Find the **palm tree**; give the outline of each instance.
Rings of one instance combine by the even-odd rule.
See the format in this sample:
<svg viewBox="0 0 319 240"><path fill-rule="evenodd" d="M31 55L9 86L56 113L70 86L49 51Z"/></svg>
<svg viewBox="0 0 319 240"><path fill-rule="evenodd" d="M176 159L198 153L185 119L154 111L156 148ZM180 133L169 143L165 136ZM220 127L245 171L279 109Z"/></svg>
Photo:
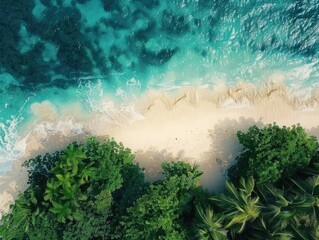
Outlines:
<svg viewBox="0 0 319 240"><path fill-rule="evenodd" d="M319 239L318 228L318 198L316 195L317 187L319 184L319 176L312 176L305 180L299 179L290 179L290 183L283 185L281 189L270 185L266 185L258 187L258 193L261 197L261 201L264 205L261 209L261 216L263 219L263 231L268 233L273 237L270 239L291 239L291 236L298 239L311 240ZM255 230L258 231L258 225L254 225Z"/></svg>
<svg viewBox="0 0 319 240"><path fill-rule="evenodd" d="M227 232L228 231L223 228L223 217L214 213L210 208L203 210L203 208L199 206L196 206L196 208L199 218L200 223L197 226L198 230L198 234L197 237L201 240L227 240Z"/></svg>
<svg viewBox="0 0 319 240"><path fill-rule="evenodd" d="M258 196L254 197L252 194L254 190L255 183L253 178L251 177L246 180L242 178L240 180L238 190L236 188L229 180L226 183L227 194L222 194L214 196L211 199L216 206L224 213L223 217L226 224L224 228L229 229L232 238L235 238L235 235L243 232L247 223L255 221L259 217L260 213L261 207Z"/></svg>
<svg viewBox="0 0 319 240"><path fill-rule="evenodd" d="M315 155L312 158L308 166L303 169L299 174L302 176L315 176L319 174L319 151L317 151Z"/></svg>
<svg viewBox="0 0 319 240"><path fill-rule="evenodd" d="M290 179L292 186L289 190L289 195L291 199L291 203L289 207L295 210L295 215L292 220L294 224L291 224L292 231L301 239L319 239L319 226L318 222L319 216L318 212L319 202L319 175L314 175L304 180L300 179Z"/></svg>
<svg viewBox="0 0 319 240"><path fill-rule="evenodd" d="M271 228L266 222L263 218L262 216L261 216L252 224L246 227L244 233L240 235L235 239L240 240L263 240L267 239L276 240L290 240L294 239L294 235L293 233L286 230L276 229Z"/></svg>
<svg viewBox="0 0 319 240"><path fill-rule="evenodd" d="M277 188L272 185L264 185L258 187L258 193L261 197L261 202L263 203L263 207L261 208L263 220L269 227L265 227L268 231L272 231L274 232L278 230L284 230L293 216L296 211L289 211L288 207L290 203L285 193L282 189Z"/></svg>

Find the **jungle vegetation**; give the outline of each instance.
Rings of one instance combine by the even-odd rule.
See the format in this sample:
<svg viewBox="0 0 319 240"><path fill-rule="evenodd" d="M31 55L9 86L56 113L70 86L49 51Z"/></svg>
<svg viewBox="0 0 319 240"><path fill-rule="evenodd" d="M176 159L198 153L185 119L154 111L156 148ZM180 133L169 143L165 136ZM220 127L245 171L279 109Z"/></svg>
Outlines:
<svg viewBox="0 0 319 240"><path fill-rule="evenodd" d="M312 240L319 239L319 165L318 142L316 138L308 135L301 126L283 127L272 124L262 128L253 125L246 133L238 132L237 136L243 148L234 166L229 169L229 180L225 183L225 192L217 194L209 192L202 187L199 180L202 173L197 166L180 161L162 163L162 179L151 183L144 180L144 169L134 162L134 153L112 139L100 143L93 137L88 138L86 143L72 143L61 151L33 158L24 163L29 172L29 187L25 192L21 193L8 214L2 218L0 228L0 239L6 240L43 239L84 239L165 240L199 239L204 240L252 240L271 239L286 240L293 239Z"/></svg>

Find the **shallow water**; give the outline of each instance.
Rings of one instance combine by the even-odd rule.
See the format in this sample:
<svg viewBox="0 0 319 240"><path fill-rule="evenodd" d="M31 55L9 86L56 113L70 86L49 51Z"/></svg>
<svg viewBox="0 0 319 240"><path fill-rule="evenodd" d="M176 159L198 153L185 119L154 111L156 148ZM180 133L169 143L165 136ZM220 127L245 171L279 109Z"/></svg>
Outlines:
<svg viewBox="0 0 319 240"><path fill-rule="evenodd" d="M0 0L0 27L2 36L0 40L0 171L10 170L10 163L23 155L25 146L23 126L30 121L37 121L38 116L34 103L49 101L51 115L42 117L39 127L54 114L61 114L68 105L77 104L82 115L88 112L98 112L111 122L118 123L119 116L125 115L131 122L142 117L130 103L149 89L154 89L167 91L187 86L213 88L219 85L233 86L239 83L263 84L269 77L278 74L293 94L302 98L311 97L311 93L318 88L319 78L319 0L260 1L256 0L137 0L133 1L81 0L58 0L54 1L40 0ZM43 129L50 134L55 132L54 125ZM106 97L111 99L107 104L101 100ZM120 108L114 107L113 101L120 103ZM80 132L80 127L76 125L75 130Z"/></svg>

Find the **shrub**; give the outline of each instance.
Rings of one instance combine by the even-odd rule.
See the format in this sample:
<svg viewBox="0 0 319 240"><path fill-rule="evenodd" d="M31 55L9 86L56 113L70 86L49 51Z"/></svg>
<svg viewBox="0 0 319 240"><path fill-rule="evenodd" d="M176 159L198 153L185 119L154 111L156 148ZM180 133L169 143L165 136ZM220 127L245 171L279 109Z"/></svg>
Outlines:
<svg viewBox="0 0 319 240"><path fill-rule="evenodd" d="M255 126L250 127L247 133L239 132L237 134L239 141L244 147L243 152L239 155L237 164L232 167L229 172L229 176L234 180L239 178L240 176L245 177L253 176L258 184L267 183L275 183L283 179L292 175L301 169L306 167L316 152L318 145L316 138L312 136L308 136L304 129L299 125L294 125L291 127L279 127L275 123L263 128L259 128Z"/></svg>
<svg viewBox="0 0 319 240"><path fill-rule="evenodd" d="M95 138L89 138L86 144L72 143L62 151L28 160L25 164L29 169L29 188L19 196L16 202L12 207L12 212L4 216L2 226L0 226L0 238L7 239L42 239L46 236L50 239L60 239L68 236L72 239L91 239L92 237L105 238L111 231L109 226L112 213L113 196L124 184L123 193L128 185L140 190L132 197L126 197L131 201L137 198L144 184L144 175L140 168L132 163L134 156L130 150L112 140L100 143ZM128 184L129 176L140 180ZM126 202L127 207L133 203Z"/></svg>
<svg viewBox="0 0 319 240"><path fill-rule="evenodd" d="M182 240L187 238L187 231L185 228L185 223L183 217L187 212L195 193L197 181L201 173L196 166L190 166L189 164L182 162L173 162L171 163L165 163L161 166L164 171L165 179L150 185L145 194L140 197L135 203L134 205L127 210L128 214L124 216L121 223L125 231L123 239L135 240L146 239L159 239Z"/></svg>

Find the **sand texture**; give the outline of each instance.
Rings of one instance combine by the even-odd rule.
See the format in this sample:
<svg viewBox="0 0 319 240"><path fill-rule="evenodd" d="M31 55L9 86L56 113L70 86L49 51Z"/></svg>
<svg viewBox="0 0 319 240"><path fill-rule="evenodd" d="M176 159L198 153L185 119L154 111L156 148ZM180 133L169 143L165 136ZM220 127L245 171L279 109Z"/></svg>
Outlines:
<svg viewBox="0 0 319 240"><path fill-rule="evenodd" d="M202 88L186 88L171 92L149 91L141 98L127 107L114 104L110 104L110 100L106 99L104 105L113 107L107 115L104 111L98 111L82 114L78 107L67 108L59 113L47 102L35 104L32 110L37 120L26 126L24 140L26 144L24 158L14 162L13 169L0 178L0 215L8 211L19 191L23 191L26 187L27 177L26 170L20 167L22 161L33 156L60 149L69 143L75 140L83 141L87 136L94 135L101 139L112 137L117 141L132 149L136 155L136 161L145 168L147 180L156 180L160 175L158 174L161 162L179 159L191 163L198 164L204 172L202 179L203 186L210 190L218 191L222 190L226 175L226 168L233 163L241 148L236 136L238 130L244 131L254 124L261 126L275 122L279 125L290 126L299 122L310 134L319 138L319 97L315 94L308 99L300 99L290 95L284 87L279 84L270 83L261 87L249 85L241 85L231 88L223 88L211 90Z"/></svg>

